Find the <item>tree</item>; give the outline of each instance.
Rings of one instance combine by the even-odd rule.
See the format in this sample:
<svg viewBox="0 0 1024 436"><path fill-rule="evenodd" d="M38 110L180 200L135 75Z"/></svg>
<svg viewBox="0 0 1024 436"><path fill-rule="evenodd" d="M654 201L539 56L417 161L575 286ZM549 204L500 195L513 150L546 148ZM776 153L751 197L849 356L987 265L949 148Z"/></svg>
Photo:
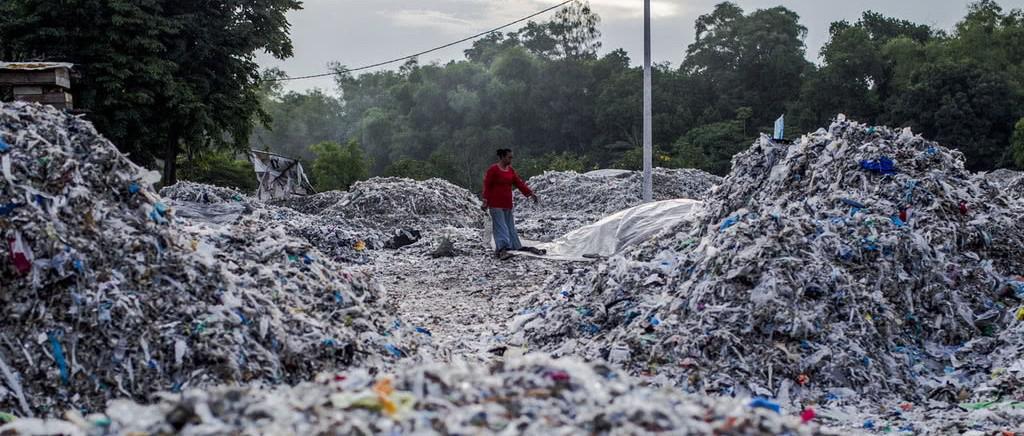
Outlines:
<svg viewBox="0 0 1024 436"><path fill-rule="evenodd" d="M211 151L204 154L195 159L180 162L182 179L195 182L235 188L243 192L254 192L258 186L258 182L253 170L253 166L248 160L238 159L230 152L218 151Z"/></svg>
<svg viewBox="0 0 1024 436"><path fill-rule="evenodd" d="M313 180L318 191L339 190L347 190L354 182L368 178L368 164L362 150L356 141L352 140L345 146L335 142L321 142L310 147L316 155L312 167Z"/></svg>
<svg viewBox="0 0 1024 436"><path fill-rule="evenodd" d="M594 59L601 46L600 39L600 31L596 28L600 22L600 17L592 11L588 1L574 2L559 10L552 21L544 23L529 22L526 27L510 35L511 39L520 41L522 45L535 54L552 59Z"/></svg>
<svg viewBox="0 0 1024 436"><path fill-rule="evenodd" d="M733 3L725 2L717 5L712 13L700 16L695 24L696 40L688 48L681 70L695 79L695 86L705 88L708 99L701 105L709 111L703 122L713 122L730 119L736 108L744 106L753 108L752 120L755 125L767 124L785 110L786 104L798 98L803 75L812 67L804 57L804 40L807 30L799 22L799 15L783 7L758 10L745 16L743 10Z"/></svg>
<svg viewBox="0 0 1024 436"><path fill-rule="evenodd" d="M1012 156L1015 164L1017 168L1024 169L1024 118L1020 118L1015 126L1011 144Z"/></svg>
<svg viewBox="0 0 1024 436"><path fill-rule="evenodd" d="M966 167L972 170L990 169L1008 164L1007 150L1017 117L1017 105L1021 97L1013 92L1007 80L1000 74L969 64L952 64L945 63L926 66L915 73L912 81L914 85L890 101L886 116L887 122L893 125L909 125L916 131L947 146L960 149L967 158Z"/></svg>
<svg viewBox="0 0 1024 436"><path fill-rule="evenodd" d="M524 178L528 178L549 171L572 171L581 173L591 169L596 169L586 156L579 155L567 152L557 153L552 152L544 155L532 158L522 159L516 167L519 174Z"/></svg>
<svg viewBox="0 0 1024 436"><path fill-rule="evenodd" d="M165 121L169 116L158 103L172 93L178 66L167 57L166 36L179 32L179 24L163 10L163 2L158 0L69 0L7 0L2 3L0 17L0 48L5 59L17 61L22 60L61 61L74 63L77 76L74 85L76 107L89 109L88 118L101 132L138 163L145 165L152 164L166 135Z"/></svg>
<svg viewBox="0 0 1024 436"><path fill-rule="evenodd" d="M440 176L439 172L431 162L405 158L397 161L388 166L383 175L389 177L398 177L409 178L415 180L425 180Z"/></svg>
<svg viewBox="0 0 1024 436"><path fill-rule="evenodd" d="M1024 46L1024 11L1018 8L1006 13L994 0L982 0L971 4L968 9L968 14L955 26L955 38L951 38L946 45L948 50L945 54L952 60L959 63L974 63L992 70L1005 72L1016 89L1024 88L1024 51L1019 49Z"/></svg>
<svg viewBox="0 0 1024 436"><path fill-rule="evenodd" d="M254 119L263 118L259 104L260 75L254 52L261 49L280 59L292 55L286 12L301 8L298 0L223 0L214 2L202 0L7 0L4 9L12 15L0 22L0 36L14 60L58 60L76 63L83 78L75 84L77 103L90 111L88 116L101 131L142 164L151 164L159 158L164 160L164 184L176 182L177 158L184 144L196 150L209 147L243 149L247 146Z"/></svg>
<svg viewBox="0 0 1024 436"><path fill-rule="evenodd" d="M676 158L677 166L692 168L698 168L719 175L726 175L731 168L731 160L733 155L747 148L752 140L744 134L742 120L731 120L702 126L691 130L673 145L673 153Z"/></svg>
<svg viewBox="0 0 1024 436"><path fill-rule="evenodd" d="M304 160L311 160L314 156L308 146L325 141L344 141L346 134L345 130L344 107L340 100L318 89L314 89L303 93L289 92L284 94L272 93L263 99L262 108L271 121L264 125L256 125L250 141L250 148L266 148L283 155Z"/></svg>

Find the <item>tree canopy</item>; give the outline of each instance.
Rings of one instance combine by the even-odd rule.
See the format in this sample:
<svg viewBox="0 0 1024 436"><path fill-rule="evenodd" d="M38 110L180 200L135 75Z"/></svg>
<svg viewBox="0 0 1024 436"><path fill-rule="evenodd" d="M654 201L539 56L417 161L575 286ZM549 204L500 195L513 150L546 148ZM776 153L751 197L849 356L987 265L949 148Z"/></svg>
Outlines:
<svg viewBox="0 0 1024 436"><path fill-rule="evenodd" d="M47 60L73 62L80 77L74 84L76 103L104 134L141 164L152 165L159 159L163 161L165 183L175 182L178 154L211 148L236 149L246 148L255 120L267 120L260 104L260 71L254 55L261 50L281 59L293 55L286 12L301 8L298 0L5 0L0 18L0 36L5 60Z"/></svg>

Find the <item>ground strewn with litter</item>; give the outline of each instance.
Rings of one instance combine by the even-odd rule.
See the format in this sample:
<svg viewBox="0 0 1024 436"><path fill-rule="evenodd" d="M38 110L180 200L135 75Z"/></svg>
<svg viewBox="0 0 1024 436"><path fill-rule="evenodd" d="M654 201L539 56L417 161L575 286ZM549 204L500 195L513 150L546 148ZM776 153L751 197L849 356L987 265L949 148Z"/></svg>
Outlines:
<svg viewBox="0 0 1024 436"><path fill-rule="evenodd" d="M674 390L643 387L636 381L602 364L592 365L573 359L554 359L541 355L528 355L491 366L456 364L430 364L399 370L396 375L371 375L364 370L321 375L316 381L271 391L246 388L225 388L168 396L152 406L141 406L128 402L113 402L104 414L87 415L70 413L67 421L22 420L8 425L4 430L52 429L71 434L137 433L199 435L240 434L536 434L557 435L588 434L643 434L658 432L685 435L840 434L801 422L800 417L780 415L768 400L715 399L685 395Z"/></svg>

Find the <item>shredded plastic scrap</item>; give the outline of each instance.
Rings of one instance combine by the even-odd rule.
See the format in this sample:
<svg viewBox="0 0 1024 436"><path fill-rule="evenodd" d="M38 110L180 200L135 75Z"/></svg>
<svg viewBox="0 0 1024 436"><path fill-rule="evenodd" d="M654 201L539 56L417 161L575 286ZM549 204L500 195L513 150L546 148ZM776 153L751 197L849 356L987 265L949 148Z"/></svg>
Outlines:
<svg viewBox="0 0 1024 436"><path fill-rule="evenodd" d="M655 241L583 271L553 276L512 325L512 339L559 354L572 354L608 360L691 392L776 398L781 404L892 399L916 401L931 397L955 408L959 398L1022 398L1020 358L1024 353L1020 322L1013 317L1023 299L1014 288L1024 268L1024 205L963 169L963 155L909 132L865 125L839 118L833 125L806 136L794 145L777 144L765 136L734 158L732 171L712 193L695 229L682 225Z"/></svg>
<svg viewBox="0 0 1024 436"><path fill-rule="evenodd" d="M284 228L244 216L228 226L185 225L176 221L174 210L151 190L152 175L133 164L87 122L49 107L18 103L0 105L0 137L8 147L1 155L0 205L19 205L0 218L0 232L9 242L10 255L0 258L0 357L10 372L0 393L0 408L44 415L72 407L96 410L115 397L142 399L157 391L231 383L256 382L271 384L307 380L321 370L365 362L376 365L393 360L388 345L413 355L424 334L403 343L403 329L394 328L383 306L382 289L365 275L345 270L302 240L288 235Z"/></svg>
<svg viewBox="0 0 1024 436"><path fill-rule="evenodd" d="M589 365L573 359L553 359L540 355L527 355L490 367L474 365L420 365L400 370L396 376L373 376L362 370L318 377L317 381L271 391L242 388L222 388L205 391L188 391L181 395L165 395L156 405L144 406L125 401L114 401L104 413L85 416L74 412L58 423L89 434L170 434L195 435L242 434L540 434L646 434L657 432L685 435L749 435L772 434L813 435L840 434L813 423L802 423L797 411L768 410L752 406L750 401L689 396L673 390L644 387L629 377L602 365ZM33 428L40 420L20 420L0 428L0 433Z"/></svg>

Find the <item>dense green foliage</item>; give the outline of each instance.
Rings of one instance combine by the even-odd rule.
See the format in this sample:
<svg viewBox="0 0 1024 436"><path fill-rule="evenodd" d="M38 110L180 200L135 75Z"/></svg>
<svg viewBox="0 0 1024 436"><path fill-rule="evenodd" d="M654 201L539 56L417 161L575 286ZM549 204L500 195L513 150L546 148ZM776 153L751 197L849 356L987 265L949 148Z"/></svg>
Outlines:
<svg viewBox="0 0 1024 436"><path fill-rule="evenodd" d="M255 192L258 186L258 182L253 170L252 164L247 159L239 159L229 152L211 152L191 160L179 159L180 179L202 183L233 188L250 193Z"/></svg>
<svg viewBox="0 0 1024 436"><path fill-rule="evenodd" d="M301 6L298 0L5 0L0 3L0 58L7 60L41 60L73 62L80 77L74 83L76 107L84 109L97 128L137 162L152 166L158 159L164 161L164 184L176 181L176 165L180 152L191 154L204 149L242 149L248 145L254 119L261 119L259 68L254 59L258 49L282 59L293 54L285 14Z"/></svg>
<svg viewBox="0 0 1024 436"><path fill-rule="evenodd" d="M354 140L345 145L334 142L322 142L309 147L316 157L312 162L311 173L312 182L318 191L339 190L346 190L356 181L368 178L367 160L358 144Z"/></svg>

